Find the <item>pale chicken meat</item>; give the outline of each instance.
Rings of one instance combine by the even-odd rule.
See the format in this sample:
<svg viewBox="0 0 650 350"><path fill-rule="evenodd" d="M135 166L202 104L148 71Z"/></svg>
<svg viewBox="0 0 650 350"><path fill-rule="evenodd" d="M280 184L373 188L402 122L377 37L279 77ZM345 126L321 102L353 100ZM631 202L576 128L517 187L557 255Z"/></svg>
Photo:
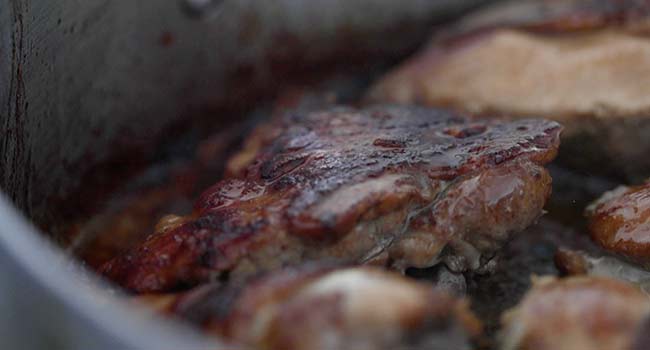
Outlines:
<svg viewBox="0 0 650 350"><path fill-rule="evenodd" d="M550 118L560 122L566 127L560 161L580 171L636 180L650 176L650 140L646 137L650 132L650 69L650 1L627 0L623 1L599 0L540 0L534 1L510 1L470 16L448 30L446 34L438 35L427 48L381 79L370 91L368 100L434 106L445 106L488 116L500 115L507 118L532 116Z"/></svg>
<svg viewBox="0 0 650 350"><path fill-rule="evenodd" d="M469 310L468 303L433 287L375 267L350 267L346 268L309 264L296 268L287 268L255 279L241 286L204 285L194 290L170 297L149 297L148 302L155 301L155 307L164 312L170 312L201 326L207 331L233 344L261 350L388 350L397 349L414 350L421 349L458 350L471 349L473 340L481 333L481 324Z"/></svg>
<svg viewBox="0 0 650 350"><path fill-rule="evenodd" d="M200 283L218 280L238 280L256 273L306 261L331 260L341 262L378 264L403 269L407 267L428 267L442 262L455 272L480 269L509 238L532 223L540 216L551 189L551 179L544 167L557 153L561 128L557 123L545 120L525 119L510 122L496 121L474 121L456 113L436 109L378 106L360 110L346 107L334 107L320 111L287 113L262 126L251 134L252 139L237 157L239 166L230 166L231 178L219 182L205 192L196 203L192 214L184 217L166 216L142 245L106 263L101 270L104 275L132 292L158 292L184 289Z"/></svg>

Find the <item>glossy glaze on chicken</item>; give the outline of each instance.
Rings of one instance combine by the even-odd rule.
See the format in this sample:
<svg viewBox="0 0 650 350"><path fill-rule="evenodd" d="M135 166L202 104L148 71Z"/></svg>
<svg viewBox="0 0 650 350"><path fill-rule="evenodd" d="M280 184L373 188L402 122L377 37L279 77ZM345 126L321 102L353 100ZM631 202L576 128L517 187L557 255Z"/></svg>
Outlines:
<svg viewBox="0 0 650 350"><path fill-rule="evenodd" d="M475 121L461 115L437 109L381 106L359 110L340 106L314 112L288 113L260 127L251 137L261 139L249 143L238 157L245 160L231 178L221 181L206 191L196 203L192 214L184 217L169 216L161 220L153 234L139 247L106 263L101 269L102 273L127 289L136 292L157 292L181 289L204 282L229 279L237 280L255 273L305 261L323 260L390 265L401 269L411 266L424 267L443 262L454 271L479 270L513 232L522 230L537 219L550 192L551 179L543 166L556 155L561 127L557 123L543 120L493 121Z"/></svg>
<svg viewBox="0 0 650 350"><path fill-rule="evenodd" d="M589 232L593 240L606 250L630 260L646 268L650 268L650 183L637 186L621 186L606 193L586 209L586 213L589 221Z"/></svg>

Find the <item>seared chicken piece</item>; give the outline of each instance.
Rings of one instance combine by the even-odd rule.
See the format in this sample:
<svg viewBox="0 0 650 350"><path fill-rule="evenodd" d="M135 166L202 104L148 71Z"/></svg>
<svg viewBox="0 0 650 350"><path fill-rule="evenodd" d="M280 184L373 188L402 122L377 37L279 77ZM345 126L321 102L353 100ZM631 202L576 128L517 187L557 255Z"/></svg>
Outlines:
<svg viewBox="0 0 650 350"><path fill-rule="evenodd" d="M534 281L533 286L519 305L505 314L502 320L504 327L501 337L502 350L546 350L627 350L631 349L637 330L644 318L650 316L650 299L641 291L632 285L617 280L600 277L589 277L584 276L559 279L544 277Z"/></svg>
<svg viewBox="0 0 650 350"><path fill-rule="evenodd" d="M561 225L545 216L539 220L538 224L533 225L514 236L512 240L498 251L494 259L496 265L492 274L484 274L466 273L467 279L467 297L471 299L472 309L483 322L486 335L491 338L500 327L500 318L504 311L513 307L522 299L531 286L531 276L556 275L560 274L554 260L558 247L566 246L591 252L597 248L586 235L582 234L574 229Z"/></svg>
<svg viewBox="0 0 650 350"><path fill-rule="evenodd" d="M481 332L480 323L468 309L467 303L430 286L375 267L340 268L308 265L298 268L288 268L254 280L242 287L207 285L166 300L157 307L202 325L206 330L234 343L262 350L333 350L452 349L470 349L470 340Z"/></svg>
<svg viewBox="0 0 650 350"><path fill-rule="evenodd" d="M589 231L593 240L607 251L621 256L642 266L646 269L650 268L650 182L643 185L633 187L621 186L605 194L587 208L586 213L589 220Z"/></svg>
<svg viewBox="0 0 650 350"><path fill-rule="evenodd" d="M470 17L434 40L428 48L389 74L371 89L369 100L374 101L444 106L479 114L525 117L547 117L561 122L566 129L563 135L563 146L559 160L575 169L636 180L650 176L650 137L650 46L650 1L571 0L522 1L516 0Z"/></svg>
<svg viewBox="0 0 650 350"><path fill-rule="evenodd" d="M443 261L454 272L480 269L512 233L520 231L537 219L550 192L551 179L543 166L556 156L561 128L557 123L543 120L493 121L472 121L450 112L432 109L382 106L361 110L339 107L317 112L289 113L261 127L266 132L254 131L252 137L261 139L243 150L254 154L239 164L248 164L234 173L237 177L221 181L205 192L197 202L193 213L185 217L167 217L158 224L156 230L140 247L105 264L100 272L125 288L135 292L155 292L181 289L203 282L229 278L237 280L258 272L310 260L333 260L343 262L387 264L397 268L431 266Z"/></svg>
<svg viewBox="0 0 650 350"><path fill-rule="evenodd" d="M594 267L598 265L591 256L584 252L579 250L573 250L565 248L560 248L556 253L554 259L556 266L562 275L586 275L594 271Z"/></svg>
<svg viewBox="0 0 650 350"><path fill-rule="evenodd" d="M558 269L565 275L586 275L607 277L617 279L637 285L644 290L650 290L650 272L637 266L631 264L612 256L604 255L597 255L578 250L574 250L562 248L555 254L555 263Z"/></svg>
<svg viewBox="0 0 650 350"><path fill-rule="evenodd" d="M155 164L141 175L130 181L125 191L113 193L101 213L72 225L67 234L74 238L70 248L74 254L79 256L89 267L98 268L107 261L143 241L148 235L142 228L154 227L159 219L170 212L183 213L191 212L194 201L205 189L223 176L224 172L232 172L236 166L238 159L228 157L237 150L236 145L243 140L244 132L251 129L253 121L225 127L197 144L193 157L182 162L175 160L168 164ZM339 100L337 92L303 87L287 89L279 94L272 108L268 111L254 113L276 115L288 110L307 110L330 106ZM340 85L349 86L351 82L343 81ZM257 139L250 136L247 141ZM255 114L248 119L255 119Z"/></svg>

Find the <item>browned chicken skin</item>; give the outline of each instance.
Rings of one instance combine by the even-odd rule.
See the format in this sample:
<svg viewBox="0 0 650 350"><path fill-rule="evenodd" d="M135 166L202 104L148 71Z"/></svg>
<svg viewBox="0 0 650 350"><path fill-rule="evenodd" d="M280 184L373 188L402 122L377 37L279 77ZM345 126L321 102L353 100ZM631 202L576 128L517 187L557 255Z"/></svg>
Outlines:
<svg viewBox="0 0 650 350"><path fill-rule="evenodd" d="M630 350L637 330L645 317L650 316L650 299L643 292L632 285L610 278L581 276L562 279L546 277L534 281L533 287L518 306L506 313L503 318L504 327L501 339L503 350L600 350Z"/></svg>
<svg viewBox="0 0 650 350"><path fill-rule="evenodd" d="M560 161L582 171L637 180L650 175L650 140L646 137L650 132L650 53L650 0L576 0L520 1L516 0L469 17L435 39L428 48L390 73L370 90L369 100L450 107L474 113L510 117L532 116L550 118L561 122L566 127Z"/></svg>
<svg viewBox="0 0 650 350"><path fill-rule="evenodd" d="M543 166L555 156L558 148L560 127L557 123L543 120L521 120L512 122L486 121L475 122L449 112L431 109L382 106L359 110L342 107L311 113L289 113L263 126L265 132L255 131L252 135L263 139L243 151L254 153L241 169L232 171L234 177L220 182L206 191L196 203L193 214L186 217L166 217L142 246L105 264L100 272L125 288L135 292L158 292L185 288L203 282L226 278L237 280L258 272L310 260L334 260L344 262L389 264L398 268L431 266L443 261L454 271L480 268L507 239L512 232L520 231L537 219L550 192L550 178Z"/></svg>
<svg viewBox="0 0 650 350"><path fill-rule="evenodd" d="M612 278L631 283L637 285L644 290L648 290L650 286L650 272L640 267L617 258L606 254L597 254L563 248L558 250L555 255L555 264L562 274L567 275L586 275L606 277Z"/></svg>
<svg viewBox="0 0 650 350"><path fill-rule="evenodd" d="M206 285L167 299L158 300L158 307L202 325L206 330L231 342L262 350L363 350L422 349L457 350L470 349L471 339L480 333L480 323L469 310L466 302L455 298L424 283L420 283L382 269L370 267L340 268L309 264L298 268L288 268L254 280L242 287Z"/></svg>
<svg viewBox="0 0 650 350"><path fill-rule="evenodd" d="M650 268L650 182L643 185L633 187L621 186L605 194L587 208L586 213L589 220L589 231L593 240L606 250L635 262L646 268Z"/></svg>

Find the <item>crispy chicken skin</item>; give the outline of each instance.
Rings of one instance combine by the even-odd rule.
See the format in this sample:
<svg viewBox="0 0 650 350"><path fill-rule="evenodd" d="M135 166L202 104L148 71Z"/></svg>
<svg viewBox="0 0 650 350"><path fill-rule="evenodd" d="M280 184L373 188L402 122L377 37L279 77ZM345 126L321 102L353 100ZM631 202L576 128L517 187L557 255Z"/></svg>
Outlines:
<svg viewBox="0 0 650 350"><path fill-rule="evenodd" d="M343 262L383 264L399 268L432 266L442 261L455 271L480 268L513 233L522 230L538 218L550 193L551 178L543 166L556 156L561 128L557 123L545 120L491 121L472 121L454 113L433 109L387 106L379 106L360 110L343 107L314 112L287 113L262 126L265 132L254 131L251 137L263 139L242 151L254 153L244 167L231 168L231 178L219 182L199 197L192 214L185 217L167 217L159 223L154 233L139 247L106 263L101 269L101 273L132 292L159 292L183 289L203 282L226 278L237 280L258 272L310 260L332 260Z"/></svg>
<svg viewBox="0 0 650 350"><path fill-rule="evenodd" d="M646 268L650 268L650 182L643 185L630 187L622 186L606 193L587 208L586 212L589 222L588 228L592 239L607 251L626 258Z"/></svg>
<svg viewBox="0 0 650 350"><path fill-rule="evenodd" d="M480 333L481 324L469 310L466 301L455 298L424 283L420 283L376 267L362 267L346 268L310 264L295 268L288 268L254 279L240 287L212 285L205 285L167 300L161 308L202 325L206 330L234 343L262 350L331 350L453 349L470 349L471 339Z"/></svg>
<svg viewBox="0 0 650 350"><path fill-rule="evenodd" d="M613 279L598 277L581 276L562 279L544 277L534 281L533 286L519 305L505 314L502 320L504 327L501 337L502 350L551 350L623 350L630 349L637 330L643 319L650 314L650 299L641 291L632 285Z"/></svg>
<svg viewBox="0 0 650 350"><path fill-rule="evenodd" d="M650 1L580 0L548 0L544 1L512 1L464 20L433 41L430 46L379 81L370 91L368 100L409 104L416 103L431 106L445 106L478 114L551 118L561 122L566 128L560 160L576 169L638 181L650 174L650 140L646 137L650 132L650 56Z"/></svg>

